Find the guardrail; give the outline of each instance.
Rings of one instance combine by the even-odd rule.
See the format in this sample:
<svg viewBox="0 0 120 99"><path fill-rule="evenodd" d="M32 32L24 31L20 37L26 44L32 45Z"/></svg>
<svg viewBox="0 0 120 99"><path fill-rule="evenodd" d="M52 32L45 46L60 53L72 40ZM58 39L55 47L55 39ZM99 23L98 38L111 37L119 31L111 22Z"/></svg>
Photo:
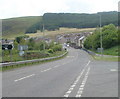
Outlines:
<svg viewBox="0 0 120 99"><path fill-rule="evenodd" d="M86 49L81 49L87 52L87 53L91 55L95 55L97 54L93 52Z"/></svg>
<svg viewBox="0 0 120 99"><path fill-rule="evenodd" d="M9 66L17 65L21 64L30 63L43 61L55 59L60 58L67 54L69 52L65 52L65 53L59 56L52 57L39 59L29 60L21 61L15 62L1 63L0 62L0 67Z"/></svg>
<svg viewBox="0 0 120 99"><path fill-rule="evenodd" d="M81 49L85 51L89 54L93 56L98 56L111 57L120 57L120 56L107 55L96 54L96 53L86 49Z"/></svg>

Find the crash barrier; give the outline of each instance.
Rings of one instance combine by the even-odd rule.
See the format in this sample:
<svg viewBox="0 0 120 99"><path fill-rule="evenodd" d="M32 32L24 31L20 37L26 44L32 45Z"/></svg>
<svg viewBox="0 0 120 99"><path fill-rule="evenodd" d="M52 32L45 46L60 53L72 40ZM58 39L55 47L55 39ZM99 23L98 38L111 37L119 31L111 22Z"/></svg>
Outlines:
<svg viewBox="0 0 120 99"><path fill-rule="evenodd" d="M60 58L66 55L68 52L65 52L65 53L59 56L52 57L39 59L29 60L22 61L14 62L0 63L0 67L9 66L17 65L21 64L30 63L39 62L49 60Z"/></svg>
<svg viewBox="0 0 120 99"><path fill-rule="evenodd" d="M91 55L95 55L97 54L93 52L86 49L82 49L84 48L81 49L85 51L89 54Z"/></svg>
<svg viewBox="0 0 120 99"><path fill-rule="evenodd" d="M98 56L111 57L120 57L120 56L118 56L106 55L97 54L93 52L86 49L81 49L87 52L89 54L93 56Z"/></svg>

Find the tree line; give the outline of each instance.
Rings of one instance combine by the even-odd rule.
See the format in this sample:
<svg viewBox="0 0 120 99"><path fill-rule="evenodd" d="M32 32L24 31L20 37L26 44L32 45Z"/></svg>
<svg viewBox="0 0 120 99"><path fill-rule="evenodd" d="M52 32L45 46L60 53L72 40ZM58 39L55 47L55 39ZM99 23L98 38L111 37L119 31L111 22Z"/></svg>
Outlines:
<svg viewBox="0 0 120 99"><path fill-rule="evenodd" d="M101 35L102 37L103 48L105 49L108 49L114 46L117 46L119 44L118 41L118 36L119 32L117 28L114 24L108 24L110 25L106 25L102 27L101 31L100 33L100 28L96 28L96 29L93 34L87 37L84 43L84 47L87 49L96 51L98 47L99 49L101 47L100 44Z"/></svg>
<svg viewBox="0 0 120 99"><path fill-rule="evenodd" d="M42 21L37 23L30 27L26 30L26 33L35 33L38 31L36 30L41 30L42 32L43 28L43 23L45 28L45 29L50 31L53 30L57 30L61 27L74 28L93 28L99 26L100 16L101 15L102 22L102 26L107 25L111 23L115 25L116 27L118 24L118 12L114 11L110 11L112 12L101 12L94 14L88 14L82 13L84 14L70 13L45 13L42 18Z"/></svg>

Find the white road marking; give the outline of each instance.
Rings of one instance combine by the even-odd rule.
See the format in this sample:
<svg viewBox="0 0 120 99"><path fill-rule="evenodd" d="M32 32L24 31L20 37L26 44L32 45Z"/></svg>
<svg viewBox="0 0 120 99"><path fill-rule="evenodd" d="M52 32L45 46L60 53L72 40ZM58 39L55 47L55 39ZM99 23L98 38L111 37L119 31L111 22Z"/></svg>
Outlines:
<svg viewBox="0 0 120 99"><path fill-rule="evenodd" d="M15 82L28 78L34 76L36 74L31 74L33 75L29 75L16 80L14 80Z"/></svg>
<svg viewBox="0 0 120 99"><path fill-rule="evenodd" d="M77 84L84 72L88 65L89 65L90 61L89 60L86 66L85 66L80 74L76 79L72 85L71 86L69 90L65 93L64 97L69 97L70 94L74 88ZM87 76L88 71L86 74ZM83 85L82 85L83 87L85 86ZM79 94L79 96L80 96L80 95Z"/></svg>
<svg viewBox="0 0 120 99"><path fill-rule="evenodd" d="M60 66L61 65L57 65L52 68L56 68Z"/></svg>
<svg viewBox="0 0 120 99"><path fill-rule="evenodd" d="M110 71L115 72L113 71L117 71L117 69L110 69Z"/></svg>
<svg viewBox="0 0 120 99"><path fill-rule="evenodd" d="M86 83L88 76L88 75L90 71L90 67L89 67L82 82L82 84L81 84L79 89L76 95L76 97L81 97L82 93L83 93L84 87Z"/></svg>
<svg viewBox="0 0 120 99"><path fill-rule="evenodd" d="M67 56L68 58L72 58L76 56Z"/></svg>
<svg viewBox="0 0 120 99"><path fill-rule="evenodd" d="M53 68L49 68L47 69L40 72L45 72L51 70Z"/></svg>

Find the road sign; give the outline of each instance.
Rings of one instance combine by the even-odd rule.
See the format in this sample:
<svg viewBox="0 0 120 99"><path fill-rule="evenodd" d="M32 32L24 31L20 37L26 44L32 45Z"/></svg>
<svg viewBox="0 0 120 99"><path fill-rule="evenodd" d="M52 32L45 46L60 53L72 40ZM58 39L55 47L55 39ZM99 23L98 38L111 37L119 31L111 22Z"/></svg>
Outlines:
<svg viewBox="0 0 120 99"><path fill-rule="evenodd" d="M103 52L103 48L97 48L97 52Z"/></svg>
<svg viewBox="0 0 120 99"><path fill-rule="evenodd" d="M2 46L2 50L12 50L13 49L13 45L11 44L3 44Z"/></svg>
<svg viewBox="0 0 120 99"><path fill-rule="evenodd" d="M21 56L22 56L26 53L24 51L20 51L19 54Z"/></svg>
<svg viewBox="0 0 120 99"><path fill-rule="evenodd" d="M28 45L18 45L18 50L20 51L27 50L28 49Z"/></svg>

